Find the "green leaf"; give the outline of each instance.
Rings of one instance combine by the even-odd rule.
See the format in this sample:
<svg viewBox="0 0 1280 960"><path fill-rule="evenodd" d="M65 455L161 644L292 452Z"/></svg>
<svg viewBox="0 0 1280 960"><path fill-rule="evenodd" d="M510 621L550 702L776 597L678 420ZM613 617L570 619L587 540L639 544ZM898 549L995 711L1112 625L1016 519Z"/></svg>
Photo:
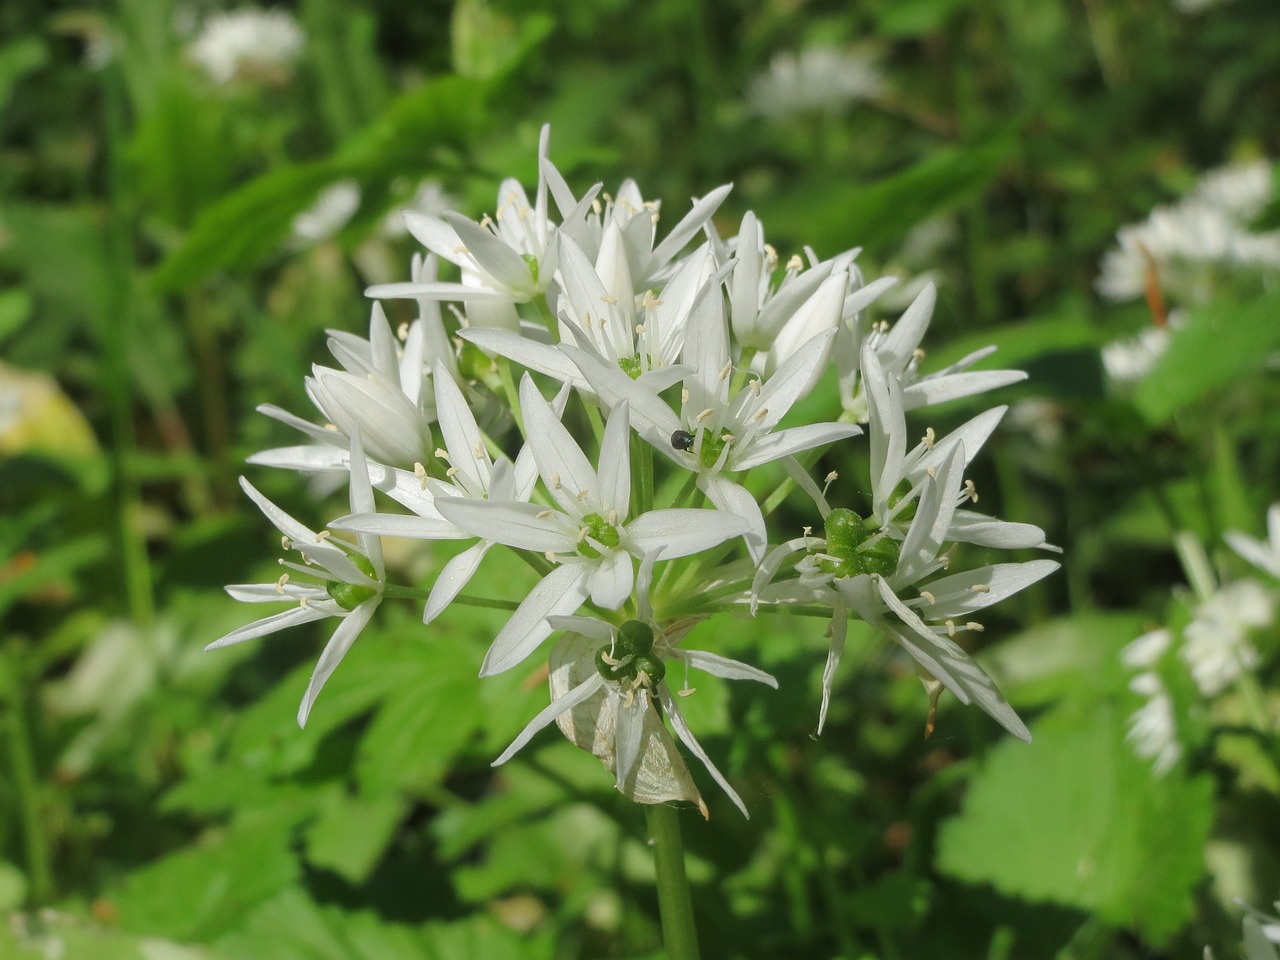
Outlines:
<svg viewBox="0 0 1280 960"><path fill-rule="evenodd" d="M223 832L213 832L200 842L131 873L114 899L123 929L185 939L202 940L239 927L251 909L296 881L300 867L289 846L298 811L278 808L266 814L236 822Z"/></svg>
<svg viewBox="0 0 1280 960"><path fill-rule="evenodd" d="M973 779L961 814L943 824L937 868L961 880L990 884L1008 895L1091 911L1112 924L1136 928L1155 945L1165 942L1189 920L1193 912L1192 889L1204 873L1204 847L1213 815L1213 782L1208 776L1182 780L1175 774L1157 779L1124 741L1125 721L1118 708L1106 707L1077 711L1061 708L1033 725L1034 740L1029 746L1009 741L994 750L982 771Z"/></svg>
<svg viewBox="0 0 1280 960"><path fill-rule="evenodd" d="M44 66L49 57L49 49L43 39L33 34L14 39L0 47L0 110L5 107L15 85L26 75Z"/></svg>
<svg viewBox="0 0 1280 960"><path fill-rule="evenodd" d="M1273 291L1261 295L1247 304L1224 298L1191 311L1186 327L1171 332L1169 346L1154 369L1137 387L1134 398L1138 408L1152 424L1161 424L1214 391L1227 387L1253 371L1263 368L1274 351L1280 347L1280 292Z"/></svg>
<svg viewBox="0 0 1280 960"><path fill-rule="evenodd" d="M31 295L27 290L20 288L14 288L0 292L0 342L19 329L32 315L33 303Z"/></svg>
<svg viewBox="0 0 1280 960"><path fill-rule="evenodd" d="M328 796L319 816L305 831L307 860L315 866L331 870L356 885L364 882L370 875L385 851L408 808L406 801L398 795L390 794L368 800L335 792Z"/></svg>

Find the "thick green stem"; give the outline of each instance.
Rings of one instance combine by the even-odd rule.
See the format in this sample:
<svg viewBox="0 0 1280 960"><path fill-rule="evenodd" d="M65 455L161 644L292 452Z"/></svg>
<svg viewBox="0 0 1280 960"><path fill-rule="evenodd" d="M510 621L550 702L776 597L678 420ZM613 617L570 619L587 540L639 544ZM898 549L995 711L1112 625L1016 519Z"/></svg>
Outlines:
<svg viewBox="0 0 1280 960"><path fill-rule="evenodd" d="M656 881L664 943L668 960L700 960L689 887L685 869L683 846L677 808L663 804L652 804L645 807L647 825L655 863Z"/></svg>

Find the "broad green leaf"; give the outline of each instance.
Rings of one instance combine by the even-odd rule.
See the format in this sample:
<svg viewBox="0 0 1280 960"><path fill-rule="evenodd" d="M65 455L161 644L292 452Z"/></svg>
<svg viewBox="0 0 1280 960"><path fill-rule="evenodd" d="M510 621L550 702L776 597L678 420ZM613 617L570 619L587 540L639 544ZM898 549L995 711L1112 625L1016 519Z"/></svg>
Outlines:
<svg viewBox="0 0 1280 960"><path fill-rule="evenodd" d="M32 314L33 304L31 294L23 288L14 288L0 291L0 342L24 325Z"/></svg>
<svg viewBox="0 0 1280 960"><path fill-rule="evenodd" d="M0 110L6 106L14 86L26 75L44 66L49 58L49 49L44 40L36 35L28 35L14 39L0 47Z"/></svg>
<svg viewBox="0 0 1280 960"><path fill-rule="evenodd" d="M223 831L211 831L203 840L130 873L117 893L107 895L117 908L122 929L143 933L152 933L179 939L203 940L240 927L254 907L295 882L301 870L290 844L298 812L286 807L258 815L246 815Z"/></svg>
<svg viewBox="0 0 1280 960"><path fill-rule="evenodd" d="M1247 303L1223 299L1191 311L1186 327L1172 331L1167 349L1152 371L1137 387L1134 398L1137 407L1152 424L1164 424L1175 414L1197 403L1213 392L1231 385L1250 373L1263 368L1272 354L1280 347L1280 292L1271 291Z"/></svg>
<svg viewBox="0 0 1280 960"><path fill-rule="evenodd" d="M315 866L331 870L355 885L366 880L383 855L408 808L406 801L396 794L385 794L371 801L334 792L323 805L319 816L305 831L307 861Z"/></svg>
<svg viewBox="0 0 1280 960"><path fill-rule="evenodd" d="M1032 726L1034 740L1029 746L1010 741L999 745L972 782L961 813L945 823L941 832L937 865L944 873L969 882L991 884L1003 894L1091 911L1110 924L1138 929L1151 943L1164 943L1192 917L1192 890L1205 871L1203 850L1213 816L1213 784L1210 778L1181 779L1176 773L1157 779L1124 741L1125 717L1113 706L1078 711L1061 708Z"/></svg>
<svg viewBox="0 0 1280 960"><path fill-rule="evenodd" d="M941 30L959 10L970 5L971 0L884 0L875 7L876 36L899 38L911 38Z"/></svg>

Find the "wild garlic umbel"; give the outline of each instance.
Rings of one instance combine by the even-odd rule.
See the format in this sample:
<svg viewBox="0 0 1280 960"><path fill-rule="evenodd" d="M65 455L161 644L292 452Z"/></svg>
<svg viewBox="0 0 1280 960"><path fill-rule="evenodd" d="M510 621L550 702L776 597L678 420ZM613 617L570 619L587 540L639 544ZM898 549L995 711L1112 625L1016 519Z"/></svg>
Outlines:
<svg viewBox="0 0 1280 960"><path fill-rule="evenodd" d="M543 130L534 198L512 179L502 183L492 219L406 212L405 225L426 253L413 259L410 281L370 288L372 298L416 300L418 316L395 334L380 305L373 306L368 338L334 331L329 345L338 367L316 367L306 386L319 414L314 422L271 406L262 411L297 428L310 443L258 453L251 463L349 478L351 511L316 534L243 484L299 557L276 584L228 587L237 599L293 605L211 643L220 647L318 618L339 619L298 711L303 724L330 674L386 598L423 596L428 624L474 597L505 599L515 608L477 669L483 678L538 660L548 663L551 702L494 763L502 763L553 721L571 741L602 759L623 794L647 805L684 799L707 811L677 741L693 754L745 815L746 807L700 745L679 711L690 669L776 687L774 678L753 666L685 644L730 618L788 609L815 617L814 636L830 636L816 726L825 721L850 617L862 618L906 651L934 705L943 690L980 707L1019 738L1030 734L990 679L957 641L958 634L979 630L984 609L1057 569L1048 558L959 569L957 545L1050 550L1039 527L983 516L965 471L1006 411L996 406L943 437L907 425L907 411L1017 382L1023 372L970 370L990 349L941 370L924 370L921 348L936 296L928 286L895 324L871 323L862 312L894 281L863 282L853 249L823 261L810 249L782 264L753 213L727 238L712 221L730 187L703 196L669 231L659 231L659 208L628 180L611 196L598 184L576 196L548 158L549 131ZM463 544L428 585L389 584L380 541L392 536ZM869 444L871 477L815 476L816 459L831 444ZM535 574L518 595L484 577L483 562L491 550L521 551ZM816 390L831 390L831 422L797 423L796 405ZM440 260L457 267L458 280L437 279Z"/></svg>

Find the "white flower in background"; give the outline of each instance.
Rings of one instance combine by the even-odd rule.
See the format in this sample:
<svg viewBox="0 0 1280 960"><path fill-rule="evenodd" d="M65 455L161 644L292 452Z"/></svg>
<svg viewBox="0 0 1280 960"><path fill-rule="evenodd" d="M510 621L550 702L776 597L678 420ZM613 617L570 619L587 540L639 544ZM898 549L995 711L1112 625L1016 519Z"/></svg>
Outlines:
<svg viewBox="0 0 1280 960"><path fill-rule="evenodd" d="M1225 532L1224 538L1229 546L1244 559L1273 578L1280 579L1280 503L1275 503L1269 509L1267 515L1268 539L1259 540L1236 531Z"/></svg>
<svg viewBox="0 0 1280 960"><path fill-rule="evenodd" d="M732 392L733 368L723 299L718 282L703 287L690 312L682 357L685 372L679 415L661 398L614 364L587 350L561 345L607 407L629 402L636 432L676 464L697 473L698 487L719 510L747 521L746 544L754 562L762 559L767 542L766 524L755 496L727 475L774 461L788 461L798 453L862 433L856 425L823 422L777 430L779 422L816 381L816 375L828 359L835 330L814 337L796 351L766 382L753 376Z"/></svg>
<svg viewBox="0 0 1280 960"><path fill-rule="evenodd" d="M358 426L367 455L379 464L408 467L428 459L432 446L431 423L436 419L432 392L425 387L429 361L439 359L428 355L431 334L429 324L420 320L408 328L403 346L397 341L379 304L373 306L368 340L342 331L330 331L329 348L342 370L313 365L313 376L305 379L309 398L329 422L320 427L272 405L261 405L259 411L299 430L317 442L313 445L269 450L250 457L248 462L306 471L342 469L342 450Z"/></svg>
<svg viewBox="0 0 1280 960"><path fill-rule="evenodd" d="M225 589L235 599L252 603L292 602L293 608L264 618L237 629L208 644L206 651L261 637L298 624L331 617L342 619L322 652L298 711L298 723L304 726L314 702L330 675L370 620L383 598L386 576L380 539L362 533L354 546L309 529L260 494L248 481L241 477L241 487L283 535L284 548L299 551L306 565L280 560L282 566L307 578L300 583L290 582L291 574L285 573L275 584L231 585ZM352 435L350 450L350 506L353 513L372 512L374 504L367 464L357 434Z"/></svg>
<svg viewBox="0 0 1280 960"><path fill-rule="evenodd" d="M625 402L615 407L606 424L597 473L528 376L521 383L520 396L528 443L547 491L559 510L522 502L442 497L436 499L436 509L450 522L478 537L544 554L555 567L535 586L496 637L482 664L481 676L502 672L519 664L553 631L546 618L574 613L587 598L603 609L617 609L630 597L634 584L634 561L662 548L665 559L690 556L746 533L746 522L738 517L706 509L658 509L630 519L630 422Z"/></svg>
<svg viewBox="0 0 1280 960"><path fill-rule="evenodd" d="M1136 384L1148 376L1168 347L1172 330L1183 325L1181 315L1175 312L1166 326L1150 326L1142 328L1135 336L1114 340L1101 347L1101 358L1106 375L1112 382L1120 384Z"/></svg>
<svg viewBox="0 0 1280 960"><path fill-rule="evenodd" d="M885 372L901 384L904 409L910 410L981 393L1025 380L1027 373L1016 370L972 371L970 367L995 352L996 347L992 346L975 351L943 369L922 375L919 369L925 355L920 345L930 323L936 301L936 288L929 282L895 324L879 323L866 329L860 320L845 324L836 343L835 358L840 378L841 401L849 415L860 422L865 422L868 414L866 391L860 373L860 357L868 345L872 348Z"/></svg>
<svg viewBox="0 0 1280 960"><path fill-rule="evenodd" d="M404 216L405 212L411 212L418 216L439 217L456 206L456 200L448 193L440 182L433 178L427 178L420 182L411 196L405 203L388 213L383 222L382 232L384 236L393 239L405 237L409 233Z"/></svg>
<svg viewBox="0 0 1280 960"><path fill-rule="evenodd" d="M702 761L709 773L746 817L747 808L693 736L665 679L672 664L683 665L686 674L680 697L696 692L687 685L690 666L722 678L752 680L777 689L776 678L747 664L703 651L681 649L680 642L697 620L684 620L665 629L654 620L649 598L654 563L660 550L645 556L637 578L637 618L619 626L591 617L553 617L552 626L567 633L552 649L550 660L551 704L538 714L492 765L502 765L554 719L570 742L596 755L615 776L616 788L639 803L662 803L685 799L696 804L705 818L709 813L662 719L665 714L683 745Z"/></svg>
<svg viewBox="0 0 1280 960"><path fill-rule="evenodd" d="M1248 637L1252 630L1269 625L1273 620L1275 599L1270 591L1257 581L1247 579L1223 586L1197 607L1194 617L1184 630L1181 653L1202 695L1209 697L1221 692L1244 673L1257 667L1259 662L1258 653Z"/></svg>
<svg viewBox="0 0 1280 960"><path fill-rule="evenodd" d="M326 188L311 207L295 216L291 224L292 237L296 245L315 244L332 237L348 223L360 206L361 192L358 183L353 180L342 180Z"/></svg>
<svg viewBox="0 0 1280 960"><path fill-rule="evenodd" d="M807 48L798 54L784 53L775 56L766 71L751 80L747 89L747 105L752 112L772 118L788 119L799 113L815 112L838 113L857 102L874 99L883 93L885 86L882 74L874 57L864 52L818 45Z"/></svg>
<svg viewBox="0 0 1280 960"><path fill-rule="evenodd" d="M1280 271L1280 231L1254 233L1249 224L1272 198L1271 164L1265 160L1250 164L1223 168L1207 173L1193 193L1176 204L1156 207L1144 222L1119 229L1116 246L1104 256L1096 286L1101 296L1119 302L1145 296L1153 274L1158 285L1188 304L1207 301L1215 289L1215 270Z"/></svg>
<svg viewBox="0 0 1280 960"><path fill-rule="evenodd" d="M233 12L214 14L207 19L200 33L188 47L188 55L216 84L225 85L238 78L280 83L288 79L304 44L304 33L291 15L284 11L247 7Z"/></svg>
<svg viewBox="0 0 1280 960"><path fill-rule="evenodd" d="M1173 0L1175 7L1181 12L1185 14L1194 14L1202 12L1220 4L1226 2L1226 0Z"/></svg>
<svg viewBox="0 0 1280 960"><path fill-rule="evenodd" d="M1152 760L1152 772L1161 777L1172 769L1183 756L1183 747L1177 735L1176 717L1172 698L1155 668L1173 644L1173 637L1169 629L1162 628L1150 631L1128 644L1121 652L1121 659L1125 666L1137 672L1128 685L1130 690L1144 698L1145 702L1129 719L1126 739L1138 757Z"/></svg>

